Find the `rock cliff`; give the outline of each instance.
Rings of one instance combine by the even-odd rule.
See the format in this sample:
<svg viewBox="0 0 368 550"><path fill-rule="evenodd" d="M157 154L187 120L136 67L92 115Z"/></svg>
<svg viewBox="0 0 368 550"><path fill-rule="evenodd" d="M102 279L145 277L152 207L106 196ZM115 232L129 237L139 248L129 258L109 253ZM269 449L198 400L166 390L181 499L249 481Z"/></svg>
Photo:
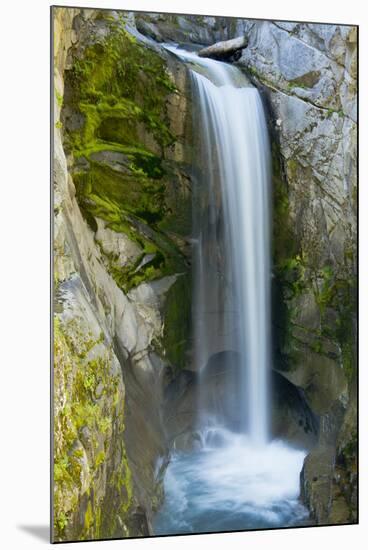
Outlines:
<svg viewBox="0 0 368 550"><path fill-rule="evenodd" d="M357 28L346 26L248 21L237 27L248 36L248 47L242 50L241 63L261 91L268 109L274 161L274 288L275 368L293 384L302 390L311 409L319 418L319 446L307 457L302 476L302 493L319 523L356 521L356 255L357 145Z"/></svg>
<svg viewBox="0 0 368 550"><path fill-rule="evenodd" d="M186 160L188 139L186 82L183 68L149 45L142 46L128 20L113 12L56 8L53 12L54 34L54 307L54 539L59 541L144 535L152 534L152 515L161 498L160 479L168 448L162 416L163 380L184 365L190 321L187 296L190 286L187 236L190 232L190 167Z"/></svg>
<svg viewBox="0 0 368 550"><path fill-rule="evenodd" d="M254 21L223 18L150 14L122 15L115 12L54 8L54 309L55 370L54 383L54 540L103 538L152 534L152 516L162 497L161 481L171 445L190 447L195 405L196 373L190 371L191 232L192 172L191 98L184 66L157 43L169 41L201 47L238 37L244 46L238 64L261 92L267 110L273 157L273 280L274 384L273 433L312 449L305 462L301 478L301 493L317 523L356 522L357 507L356 346L356 130L357 29L345 26Z"/></svg>

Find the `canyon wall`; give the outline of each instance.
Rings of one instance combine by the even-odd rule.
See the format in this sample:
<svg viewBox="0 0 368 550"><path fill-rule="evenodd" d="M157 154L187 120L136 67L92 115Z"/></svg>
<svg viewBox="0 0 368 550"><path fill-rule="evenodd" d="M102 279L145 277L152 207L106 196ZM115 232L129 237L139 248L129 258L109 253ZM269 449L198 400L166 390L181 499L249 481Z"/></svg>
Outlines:
<svg viewBox="0 0 368 550"><path fill-rule="evenodd" d="M191 94L184 65L157 43L170 41L200 48L222 40L245 36L245 46L237 63L260 91L267 111L273 161L273 272L274 400L272 408L274 434L311 449L301 475L301 493L317 523L356 522L357 507L356 346L356 230L357 176L356 172L357 28L344 26L254 21L225 18L147 14L122 14L108 11L54 8L54 139L53 162L54 192L54 484L55 540L75 540L152 534L152 516L162 500L162 478L172 444L185 448L190 447L195 410L196 373L191 370L191 261L193 160Z"/></svg>
<svg viewBox="0 0 368 550"><path fill-rule="evenodd" d="M302 391L311 409L319 418L319 445L306 459L302 475L302 495L319 523L356 521L357 494L356 449L357 440L356 413L356 325L357 153L357 28L346 26L250 21L238 25L248 38L248 47L244 49L239 63L246 69L263 94L269 113L269 124L273 142L274 174L274 301L275 362L274 368Z"/></svg>
<svg viewBox="0 0 368 550"><path fill-rule="evenodd" d="M113 12L56 8L53 12L54 34L54 139L53 162L54 232L54 539L59 541L146 535L152 534L152 515L162 496L161 479L169 448L163 417L163 380L170 379L185 363L190 321L190 259L188 255L191 215L190 165L187 161L190 127L187 123L188 97L184 69L150 46L143 46L127 29L130 21Z"/></svg>

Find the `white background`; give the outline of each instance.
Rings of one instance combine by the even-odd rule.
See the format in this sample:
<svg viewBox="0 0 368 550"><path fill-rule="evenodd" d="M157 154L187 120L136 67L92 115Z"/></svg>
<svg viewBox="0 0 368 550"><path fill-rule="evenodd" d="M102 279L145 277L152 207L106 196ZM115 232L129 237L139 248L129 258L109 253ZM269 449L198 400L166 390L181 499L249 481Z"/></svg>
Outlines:
<svg viewBox="0 0 368 550"><path fill-rule="evenodd" d="M49 0L8 0L1 5L0 48L1 109L0 126L1 153L0 186L0 321L1 325L0 386L0 546L6 549L42 548L47 544L49 515ZM359 549L366 546L368 537L367 444L367 377L366 370L367 344L366 325L367 297L366 288L368 281L366 250L367 209L367 89L368 19L363 0L278 0L259 0L248 2L209 0L87 0L79 3L86 6L225 15L360 24L360 98L360 156L361 164L360 187L360 285L361 289L360 360L360 526L313 528L279 531L117 541L93 543L93 548L114 548L122 546L127 550L182 548L221 548L294 549ZM69 548L85 548L72 543ZM61 0L58 4L69 5Z"/></svg>

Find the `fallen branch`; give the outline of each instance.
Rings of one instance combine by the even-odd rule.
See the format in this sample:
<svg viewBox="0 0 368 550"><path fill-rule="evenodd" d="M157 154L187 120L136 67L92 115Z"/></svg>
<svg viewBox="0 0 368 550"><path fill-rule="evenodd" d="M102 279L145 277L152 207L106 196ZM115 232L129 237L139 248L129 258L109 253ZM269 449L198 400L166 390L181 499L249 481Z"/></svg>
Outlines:
<svg viewBox="0 0 368 550"><path fill-rule="evenodd" d="M199 51L198 54L201 57L207 57L219 60L229 60L233 57L235 61L239 59L241 55L241 50L248 46L248 39L244 36L225 41L218 42Z"/></svg>

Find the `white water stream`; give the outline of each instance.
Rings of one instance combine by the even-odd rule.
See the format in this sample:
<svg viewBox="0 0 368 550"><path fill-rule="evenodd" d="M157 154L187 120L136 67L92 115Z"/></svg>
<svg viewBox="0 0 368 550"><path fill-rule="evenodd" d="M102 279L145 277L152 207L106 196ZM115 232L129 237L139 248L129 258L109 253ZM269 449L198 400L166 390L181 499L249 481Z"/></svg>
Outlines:
<svg viewBox="0 0 368 550"><path fill-rule="evenodd" d="M258 90L252 86L236 67L213 60L200 58L196 54L170 47L190 68L194 113L193 133L196 138L197 163L198 167L193 201L194 235L193 239L194 279L193 311L195 368L200 374L198 405L198 437L201 442L192 452L174 454L165 477L165 502L156 519L155 528L157 533L204 532L294 525L305 520L306 510L299 502L299 477L305 453L270 439L269 396L271 360L270 309L271 254L270 247L270 148L263 106Z"/></svg>

